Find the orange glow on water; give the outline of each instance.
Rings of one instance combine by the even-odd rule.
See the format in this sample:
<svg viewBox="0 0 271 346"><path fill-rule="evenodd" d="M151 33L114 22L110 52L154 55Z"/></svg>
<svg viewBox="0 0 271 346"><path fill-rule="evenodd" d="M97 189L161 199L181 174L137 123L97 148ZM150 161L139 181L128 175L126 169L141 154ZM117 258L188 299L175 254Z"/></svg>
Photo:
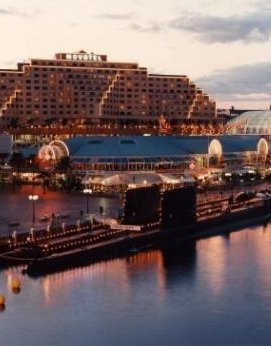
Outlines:
<svg viewBox="0 0 271 346"><path fill-rule="evenodd" d="M253 265L257 275L258 289L259 294L268 295L271 299L271 291L268 285L269 280L267 274L270 270L271 264L270 248L271 242L271 224L262 227L262 232L258 231L260 226L245 229L241 232L234 232L226 236L220 236L202 240L197 242L197 252L200 257L201 265L198 269L206 274L206 283L215 296L222 295L226 285L227 276L230 270L233 271L236 266L243 265L249 273L249 267L251 259L254 258ZM246 273L237 277L236 284L240 285L245 278ZM253 232L255 228L257 231Z"/></svg>
<svg viewBox="0 0 271 346"><path fill-rule="evenodd" d="M79 286L87 281L89 285L91 294L91 286L103 276L109 276L112 283L116 282L118 284L120 292L123 294L127 293L128 289L127 267L124 260L115 259L113 260L97 263L90 265L67 270L57 273L46 275L42 280L42 288L44 297L45 305L52 306L58 303L59 298L64 297L67 290L68 292L73 285Z"/></svg>
<svg viewBox="0 0 271 346"><path fill-rule="evenodd" d="M197 249L204 248L204 255L200 259L202 262L200 270L205 271L208 273L206 278L207 282L206 283L209 287L213 294L218 295L222 292L224 286L225 280L225 245L226 239L222 237L213 237L215 238L210 238L206 240L199 241L197 244Z"/></svg>

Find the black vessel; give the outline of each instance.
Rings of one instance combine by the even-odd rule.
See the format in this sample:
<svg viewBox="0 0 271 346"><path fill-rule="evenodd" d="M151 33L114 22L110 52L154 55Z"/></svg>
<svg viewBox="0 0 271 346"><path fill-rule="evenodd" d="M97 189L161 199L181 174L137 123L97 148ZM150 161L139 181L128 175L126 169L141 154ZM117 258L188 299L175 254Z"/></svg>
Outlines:
<svg viewBox="0 0 271 346"><path fill-rule="evenodd" d="M250 201L216 200L204 205L196 205L196 191L194 187L182 187L161 191L157 185L126 190L124 198L122 219L102 224L95 223L95 219L79 228L75 226L64 232L56 233L53 238L47 235L42 235L30 244L19 244L8 251L4 251L0 256L0 263L4 264L15 265L27 263L26 272L33 275L60 270L65 268L95 261L105 258L124 255L134 249L138 249L166 242L179 237L184 240L195 239L225 232L250 224L264 220L268 220L271 214L270 200L253 197Z"/></svg>

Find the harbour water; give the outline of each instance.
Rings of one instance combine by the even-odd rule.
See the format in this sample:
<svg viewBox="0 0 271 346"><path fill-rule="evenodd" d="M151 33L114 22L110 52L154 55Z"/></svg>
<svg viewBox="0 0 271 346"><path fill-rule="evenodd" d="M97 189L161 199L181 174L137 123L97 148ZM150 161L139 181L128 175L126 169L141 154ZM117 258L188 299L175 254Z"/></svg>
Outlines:
<svg viewBox="0 0 271 346"><path fill-rule="evenodd" d="M0 335L1 345L92 345L258 345L271 344L271 223L248 228L225 235L200 240L194 243L184 244L175 241L161 248L147 250L127 256L36 278L21 274L20 268L0 269L0 293L6 296L6 308L0 314ZM11 280L16 277L21 280L21 292L16 294L10 288ZM77 207L85 206L85 199L78 195ZM93 204L94 209L100 204L101 200L97 199ZM109 210L115 210L114 201L106 201L112 204ZM61 194L57 204L61 205Z"/></svg>

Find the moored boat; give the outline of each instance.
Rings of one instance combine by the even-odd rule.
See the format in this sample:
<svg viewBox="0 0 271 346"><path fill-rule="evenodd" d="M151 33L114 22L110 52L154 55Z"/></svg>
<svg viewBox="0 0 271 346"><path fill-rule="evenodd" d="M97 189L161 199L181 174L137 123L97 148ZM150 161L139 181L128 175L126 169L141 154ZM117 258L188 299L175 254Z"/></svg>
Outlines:
<svg viewBox="0 0 271 346"><path fill-rule="evenodd" d="M61 270L65 268L95 261L113 256L133 253L134 249L138 251L143 248L156 245L177 238L185 240L196 239L226 232L248 225L268 220L271 215L271 207L269 200L256 198L245 203L233 202L229 208L223 208L224 201L218 200L196 209L194 195L189 195L190 190L175 190L163 195L162 202L160 202L160 195L151 190L141 190L137 196L133 191L128 196L131 200L127 202L124 213L125 217L121 224L111 219L103 219L104 224L100 224L96 231L91 223L80 228L76 226L68 231L58 233L55 238L48 235L37 237L34 242L29 244L22 243L0 254L0 264L16 265L24 263L27 265L26 272L32 275L53 271ZM140 198L147 201L150 211L142 210ZM157 214L157 207L162 211ZM182 213L178 214L181 207ZM102 222L102 218L96 218ZM140 220L140 224L135 223ZM178 205L182 202L183 206Z"/></svg>

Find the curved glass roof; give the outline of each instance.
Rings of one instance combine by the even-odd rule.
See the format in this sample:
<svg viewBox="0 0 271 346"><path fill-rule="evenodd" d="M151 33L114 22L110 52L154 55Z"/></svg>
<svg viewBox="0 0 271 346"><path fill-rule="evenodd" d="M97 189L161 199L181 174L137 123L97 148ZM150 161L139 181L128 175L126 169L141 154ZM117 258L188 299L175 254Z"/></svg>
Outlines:
<svg viewBox="0 0 271 346"><path fill-rule="evenodd" d="M71 157L79 159L89 158L102 159L108 160L110 158L125 160L129 159L142 157L151 159L160 158L188 157L192 155L207 154L210 143L213 139L217 139L221 143L223 153L232 153L248 151L256 151L258 142L261 137L257 135L253 136L242 135L238 136L223 135L225 136L150 136L146 137L142 136L100 136L73 138L64 140L70 152Z"/></svg>
<svg viewBox="0 0 271 346"><path fill-rule="evenodd" d="M103 136L94 136L92 137L81 137L80 140L73 138L66 140L65 142L69 149L72 156L81 157L91 156L102 157L133 157L137 156L150 157L161 157L176 156L200 154L204 154L208 152L209 140L207 137L201 136L192 137L188 136L179 137L179 136Z"/></svg>
<svg viewBox="0 0 271 346"><path fill-rule="evenodd" d="M251 111L245 112L240 115L234 119L230 120L226 125L226 129L227 133L232 134L236 133L259 134L271 134L271 110L267 110L263 111Z"/></svg>

